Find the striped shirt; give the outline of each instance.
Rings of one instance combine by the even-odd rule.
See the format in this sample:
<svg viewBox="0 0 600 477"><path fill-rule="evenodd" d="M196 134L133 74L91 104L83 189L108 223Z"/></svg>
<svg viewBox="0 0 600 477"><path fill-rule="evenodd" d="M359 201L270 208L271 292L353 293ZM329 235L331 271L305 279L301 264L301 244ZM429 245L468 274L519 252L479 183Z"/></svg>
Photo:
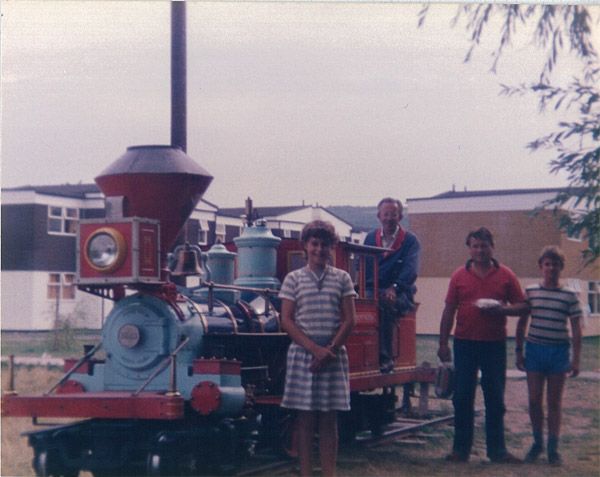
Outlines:
<svg viewBox="0 0 600 477"><path fill-rule="evenodd" d="M527 338L529 342L541 344L560 344L569 343L569 335L567 327L568 318L579 318L582 314L577 294L572 289L563 286L558 288L545 288L539 284L527 286L526 291L527 300L531 308L531 320Z"/></svg>
<svg viewBox="0 0 600 477"><path fill-rule="evenodd" d="M291 300L295 303L294 321L298 328L319 345L324 346L331 342L340 326L340 312L343 297L356 295L351 279L347 272L327 265L323 277L317 277L306 267L291 272L285 278L279 294L279 298ZM350 409L349 382L349 367L347 349L343 346L338 350L336 359L330 361L321 369L314 373L309 369L314 356L307 350L294 342L290 345L287 356L285 388L281 406L292 409L326 411Z"/></svg>

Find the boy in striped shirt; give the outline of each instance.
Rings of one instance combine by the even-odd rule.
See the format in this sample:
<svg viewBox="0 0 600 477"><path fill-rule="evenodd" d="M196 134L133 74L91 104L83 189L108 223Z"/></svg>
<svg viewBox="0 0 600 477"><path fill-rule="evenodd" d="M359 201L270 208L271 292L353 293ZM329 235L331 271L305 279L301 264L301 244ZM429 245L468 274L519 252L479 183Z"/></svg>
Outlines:
<svg viewBox="0 0 600 477"><path fill-rule="evenodd" d="M518 369L526 371L529 396L529 412L533 431L534 443L525 458L525 462L534 462L543 451L543 426L544 416L543 403L544 387L547 382L548 428L547 456L550 464L561 465L561 458L558 449L561 415L561 404L565 378L568 373L573 377L579 375L579 368L581 345L581 309L576 293L560 283L560 274L564 267L565 256L557 246L547 246L542 251L538 261L542 276L542 283L526 287L527 300L530 307L530 322L526 342L525 357L523 353L523 343L529 316L525 315L519 319L516 332L516 364ZM569 356L570 341L568 328L570 322L573 350L571 360Z"/></svg>

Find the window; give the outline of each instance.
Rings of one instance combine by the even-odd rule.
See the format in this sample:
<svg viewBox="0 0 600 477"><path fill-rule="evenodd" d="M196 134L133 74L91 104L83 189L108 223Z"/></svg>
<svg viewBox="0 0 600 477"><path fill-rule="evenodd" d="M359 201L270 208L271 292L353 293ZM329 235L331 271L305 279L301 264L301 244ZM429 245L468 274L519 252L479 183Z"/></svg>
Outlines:
<svg viewBox="0 0 600 477"><path fill-rule="evenodd" d="M375 269L375 256L359 253L351 253L349 256L349 273L353 282L355 290L358 294L358 298L371 300L374 299L374 291L375 281L374 277Z"/></svg>
<svg viewBox="0 0 600 477"><path fill-rule="evenodd" d="M61 207L53 206L48 206L48 233L52 234L71 235L75 235L77 232L77 225L79 217L79 210L76 208Z"/></svg>
<svg viewBox="0 0 600 477"><path fill-rule="evenodd" d="M292 236L291 230L287 229L283 229L283 237L286 238L291 238Z"/></svg>
<svg viewBox="0 0 600 477"><path fill-rule="evenodd" d="M209 225L207 220L200 220L200 227L198 231L198 244L201 245L207 245L208 243L208 237Z"/></svg>
<svg viewBox="0 0 600 477"><path fill-rule="evenodd" d="M588 284L588 303L591 314L600 314L600 281L589 281Z"/></svg>
<svg viewBox="0 0 600 477"><path fill-rule="evenodd" d="M47 298L50 300L75 300L75 274L71 273L50 273L49 276L47 288Z"/></svg>
<svg viewBox="0 0 600 477"><path fill-rule="evenodd" d="M225 241L225 237L226 231L225 224L221 224L217 223L216 225L215 236L215 243L224 243Z"/></svg>

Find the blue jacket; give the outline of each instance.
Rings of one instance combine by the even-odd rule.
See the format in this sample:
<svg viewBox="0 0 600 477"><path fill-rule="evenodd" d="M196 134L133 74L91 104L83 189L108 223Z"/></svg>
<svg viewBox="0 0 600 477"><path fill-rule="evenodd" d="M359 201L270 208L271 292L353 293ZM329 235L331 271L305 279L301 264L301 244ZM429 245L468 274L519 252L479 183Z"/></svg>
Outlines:
<svg viewBox="0 0 600 477"><path fill-rule="evenodd" d="M406 231L404 240L398 249L386 255L381 255L379 261L379 290L384 290L396 283L397 293L404 292L411 301L416 290L415 283L419 272L420 254L420 244L417 238L412 232ZM375 237L376 229L367 234L364 243L366 245L377 246Z"/></svg>

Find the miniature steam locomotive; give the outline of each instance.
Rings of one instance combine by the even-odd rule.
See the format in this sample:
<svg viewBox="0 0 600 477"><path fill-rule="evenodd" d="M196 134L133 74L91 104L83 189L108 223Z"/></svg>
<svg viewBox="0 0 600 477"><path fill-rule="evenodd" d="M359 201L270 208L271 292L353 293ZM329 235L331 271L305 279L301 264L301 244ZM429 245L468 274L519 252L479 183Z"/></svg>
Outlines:
<svg viewBox="0 0 600 477"><path fill-rule="evenodd" d="M65 360L65 375L50 391L40 396L5 394L2 401L2 416L81 418L86 419L27 433L34 452L33 467L38 476L77 476L80 470L90 470L94 476L123 475L181 475L231 470L258 447L267 446L293 453L293 416L279 406L285 374L285 357L290 338L280 328L277 289L285 274L303 264L303 249L297 240L276 238L263 223L249 223L232 245L217 244L201 255L196 247L187 245L178 249L169 269L168 253L179 232L213 178L180 149L164 146L133 146L95 179L105 196L106 216L102 219L81 221L78 237L77 268L79 289L115 301L104 325L100 344L85 349L82 358ZM377 261L379 249L341 242L334 251L333 264L351 273L357 293L357 324L347 343L350 362L352 410L340 417L342 439L353 439L355 433L366 428L376 431L395 417L396 387L434 382L434 370L416 366L415 314L399 318L394 336L395 370L383 375L379 370L378 350ZM198 286L176 285L172 276L199 275ZM205 266L198 270L194 258L202 258ZM405 392L403 405L410 405L410 397Z"/></svg>

